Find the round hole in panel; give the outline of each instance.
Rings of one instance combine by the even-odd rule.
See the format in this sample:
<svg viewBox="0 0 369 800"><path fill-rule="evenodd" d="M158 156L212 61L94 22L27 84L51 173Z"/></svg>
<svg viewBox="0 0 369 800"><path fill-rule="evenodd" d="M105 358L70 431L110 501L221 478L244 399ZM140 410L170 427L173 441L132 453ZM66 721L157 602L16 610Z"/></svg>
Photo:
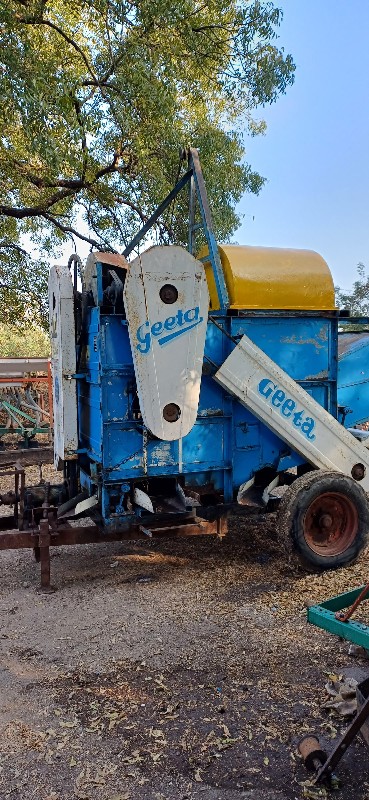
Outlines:
<svg viewBox="0 0 369 800"><path fill-rule="evenodd" d="M356 463L353 467L351 471L351 474L353 478L357 481L361 481L365 476L366 470L364 465L360 463Z"/></svg>
<svg viewBox="0 0 369 800"><path fill-rule="evenodd" d="M159 295L163 303L168 304L172 304L177 301L178 297L178 290L174 285L170 284L164 284L159 291Z"/></svg>
<svg viewBox="0 0 369 800"><path fill-rule="evenodd" d="M163 418L167 421L171 423L177 422L181 414L181 411L179 407L176 403L168 403L163 409Z"/></svg>

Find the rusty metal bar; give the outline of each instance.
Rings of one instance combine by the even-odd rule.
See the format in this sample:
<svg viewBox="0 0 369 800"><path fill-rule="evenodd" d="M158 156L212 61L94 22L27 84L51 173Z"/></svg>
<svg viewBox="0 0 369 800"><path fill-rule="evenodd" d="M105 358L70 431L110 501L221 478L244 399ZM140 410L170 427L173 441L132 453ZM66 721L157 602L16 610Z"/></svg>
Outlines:
<svg viewBox="0 0 369 800"><path fill-rule="evenodd" d="M51 546L71 546L77 544L91 544L98 543L119 541L123 538L122 534L108 532L103 534L98 526L93 524L88 526L74 527L66 525L57 529L57 532L51 531L50 542Z"/></svg>
<svg viewBox="0 0 369 800"><path fill-rule="evenodd" d="M19 530L23 530L24 514L25 483L25 473L24 469L17 460L15 470L16 468L16 478L20 479L19 496L19 503L16 499L15 513L15 517L17 521ZM16 497L18 497L18 492L16 492Z"/></svg>
<svg viewBox="0 0 369 800"><path fill-rule="evenodd" d="M43 375L36 377L31 376L27 377L17 377L13 376L5 377L0 377L0 384L13 385L17 386L21 384L26 385L30 383L37 383L48 382L49 380L48 376Z"/></svg>
<svg viewBox="0 0 369 800"><path fill-rule="evenodd" d="M51 545L64 546L76 544L82 544L102 542L110 542L143 538L147 538L141 529L141 525L127 527L125 530L111 531L108 530L101 532L100 528L96 525L77 527L67 525L58 527L57 531L51 531ZM190 537L200 535L215 535L218 533L219 519L212 522L200 519L194 522L172 525L151 525L150 529L153 537Z"/></svg>
<svg viewBox="0 0 369 800"><path fill-rule="evenodd" d="M53 448L49 447L39 447L35 448L7 451L0 452L0 467L13 466L16 458L18 462L20 462L23 467L36 465L40 463L47 464L53 464ZM45 431L46 434L49 431Z"/></svg>
<svg viewBox="0 0 369 800"><path fill-rule="evenodd" d="M14 513L14 517L16 524L17 528L19 528L19 505L18 501L19 495L19 483L20 473L19 466L18 461L14 469L14 479L15 489L14 487L15 494ZM23 478L24 476L24 469L23 471Z"/></svg>
<svg viewBox="0 0 369 800"><path fill-rule="evenodd" d="M227 535L228 531L228 517L227 515L223 515L217 519L217 529L216 533L218 538L223 538Z"/></svg>
<svg viewBox="0 0 369 800"><path fill-rule="evenodd" d="M352 605L348 610L344 611L338 611L334 614L336 619L342 622L347 622L351 617L358 607L361 602L366 598L369 592L369 583L367 583L362 590Z"/></svg>
<svg viewBox="0 0 369 800"><path fill-rule="evenodd" d="M34 533L27 531L8 531L4 532L0 532L0 550L28 548L33 549L38 542L38 531Z"/></svg>
<svg viewBox="0 0 369 800"><path fill-rule="evenodd" d="M50 582L50 546L70 546L74 545L113 542L146 538L147 532L140 524L132 525L124 529L102 532L98 525L76 526L65 524L55 529L50 527L48 518L40 519L39 527L34 530L9 530L2 532L0 527L0 550L29 548L34 550L35 555L41 566L41 590L47 592L53 591ZM150 526L150 532L153 537L189 537L201 535L224 535L227 525L225 517L211 522L202 519L190 517L189 520L176 525L171 524L165 525L159 522ZM14 518L4 517L14 522ZM20 476L24 475L24 471Z"/></svg>
<svg viewBox="0 0 369 800"><path fill-rule="evenodd" d="M341 738L338 743L321 768L314 779L314 783L318 783L324 779L330 776L349 746L360 730L369 715L369 695L360 710L351 724Z"/></svg>
<svg viewBox="0 0 369 800"><path fill-rule="evenodd" d="M41 589L45 591L50 590L50 549L51 539L49 529L49 524L47 519L41 519L39 529L38 546L40 555L41 577Z"/></svg>
<svg viewBox="0 0 369 800"><path fill-rule="evenodd" d="M102 531L97 525L76 527L68 525L61 526L54 530L48 530L49 546L71 546L77 544L83 544L111 542L141 538L146 538L145 534L140 530L140 526L131 526L125 530L115 531ZM179 525L151 526L152 537L189 537L201 535L219 535L219 527L224 535L226 523L223 518L223 524L219 526L220 520L211 522L204 520ZM32 531L16 531L10 530L0 533L0 550L41 547L40 540L42 533L41 528L48 526L48 520L41 520L39 529ZM12 519L10 516L3 519Z"/></svg>

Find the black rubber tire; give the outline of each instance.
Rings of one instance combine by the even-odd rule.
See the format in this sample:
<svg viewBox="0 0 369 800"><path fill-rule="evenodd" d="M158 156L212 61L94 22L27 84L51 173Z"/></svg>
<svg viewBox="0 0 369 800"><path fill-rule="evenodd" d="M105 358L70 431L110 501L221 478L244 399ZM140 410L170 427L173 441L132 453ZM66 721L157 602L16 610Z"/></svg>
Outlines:
<svg viewBox="0 0 369 800"><path fill-rule="evenodd" d="M315 470L296 479L286 491L280 503L278 514L278 522L279 532L289 554L295 551L303 565L310 570L314 569L319 571L337 568L348 565L354 562L368 542L369 534L369 505L367 497L361 486L352 478L339 473L320 470ZM304 524L306 520L306 516L313 503L326 494L333 494L345 497L355 509L357 525L357 529L354 538L342 551L332 555L324 555L312 549L305 537L305 531Z"/></svg>

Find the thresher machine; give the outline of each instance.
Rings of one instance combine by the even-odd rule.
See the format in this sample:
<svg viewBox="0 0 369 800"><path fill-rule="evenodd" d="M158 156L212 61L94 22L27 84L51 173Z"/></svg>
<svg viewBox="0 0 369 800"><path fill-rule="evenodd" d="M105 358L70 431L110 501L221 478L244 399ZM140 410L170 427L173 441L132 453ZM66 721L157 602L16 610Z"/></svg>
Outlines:
<svg viewBox="0 0 369 800"><path fill-rule="evenodd" d="M16 471L14 530L0 535L0 547L32 547L41 559L41 583L46 589L50 581L49 547L55 545L139 537L206 534L225 535L227 514L234 505L266 507L273 489L280 483L289 483L280 505L280 529L304 562L316 568L331 568L354 560L368 539L369 513L366 493L369 488L369 451L338 421L337 390L339 311L335 308L334 287L327 263L315 252L217 244L197 150L187 151L188 167L176 186L122 254L92 252L81 272L82 292L77 281L77 260L74 256L74 276L69 266L55 266L50 271L49 288L53 380L55 465L63 472L59 485L25 486L23 471ZM178 246L151 246L128 263L127 259L183 187L189 187L189 249ZM206 245L197 247L200 232Z"/></svg>

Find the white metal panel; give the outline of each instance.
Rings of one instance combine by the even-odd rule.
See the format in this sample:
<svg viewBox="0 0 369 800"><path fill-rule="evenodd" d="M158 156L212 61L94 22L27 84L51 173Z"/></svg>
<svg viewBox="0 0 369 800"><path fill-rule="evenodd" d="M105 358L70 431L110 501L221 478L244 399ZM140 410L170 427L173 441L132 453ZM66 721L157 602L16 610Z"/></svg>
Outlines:
<svg viewBox="0 0 369 800"><path fill-rule="evenodd" d="M72 377L76 371L74 307L72 279L68 267L59 265L52 268L49 275L49 309L51 348L51 357L53 385L54 443L54 462L57 469L61 467L61 461L76 458L76 451L78 447L77 403L76 380Z"/></svg>
<svg viewBox="0 0 369 800"><path fill-rule="evenodd" d="M34 358L0 358L0 377L7 377L13 375L17 377L26 375L33 372L48 372L48 358Z"/></svg>
<svg viewBox="0 0 369 800"><path fill-rule="evenodd" d="M321 469L338 471L350 476L353 467L359 463L365 466L365 477L360 482L365 491L369 491L369 454L367 449L358 441L300 386L247 337L243 336L239 343L214 376L217 381L275 433L310 463Z"/></svg>
<svg viewBox="0 0 369 800"><path fill-rule="evenodd" d="M151 499L147 493L140 489L136 487L133 494L133 499L134 503L153 514L154 512L154 508Z"/></svg>
<svg viewBox="0 0 369 800"><path fill-rule="evenodd" d="M200 389L209 300L204 266L184 249L177 246L157 246L149 249L130 264L124 291L124 299L141 412L145 426L159 438L167 441L179 439L189 433L196 419ZM174 301L168 303L168 293L162 292L163 287L172 287L172 301L174 292ZM173 411L173 422L168 419Z"/></svg>

